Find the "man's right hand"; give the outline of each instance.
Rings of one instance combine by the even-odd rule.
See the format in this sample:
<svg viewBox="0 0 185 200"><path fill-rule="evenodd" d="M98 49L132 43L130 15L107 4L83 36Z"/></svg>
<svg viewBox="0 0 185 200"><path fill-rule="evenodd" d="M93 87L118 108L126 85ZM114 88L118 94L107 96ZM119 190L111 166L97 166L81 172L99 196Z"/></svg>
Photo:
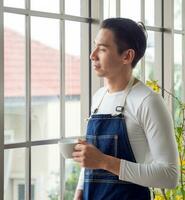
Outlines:
<svg viewBox="0 0 185 200"><path fill-rule="evenodd" d="M83 190L76 190L75 195L73 200L82 200L83 198Z"/></svg>

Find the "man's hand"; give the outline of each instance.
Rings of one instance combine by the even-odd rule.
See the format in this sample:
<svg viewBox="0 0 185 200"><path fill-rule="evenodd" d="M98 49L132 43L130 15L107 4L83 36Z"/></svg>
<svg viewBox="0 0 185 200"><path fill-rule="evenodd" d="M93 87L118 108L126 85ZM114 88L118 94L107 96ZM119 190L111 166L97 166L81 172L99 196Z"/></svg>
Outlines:
<svg viewBox="0 0 185 200"><path fill-rule="evenodd" d="M111 172L116 175L119 175L120 165L120 159L107 155L103 153L93 145L91 144L89 144L85 141L79 140L79 143L75 146L73 154L73 157L74 161L78 162L80 165L82 167L94 169L103 169Z"/></svg>
<svg viewBox="0 0 185 200"><path fill-rule="evenodd" d="M79 140L79 143L75 146L74 150L75 150L73 153L73 157L74 161L78 162L82 168L83 167L94 169L103 169L104 167L105 161L105 157L106 155L104 154L93 145L91 144L89 144L85 141Z"/></svg>
<svg viewBox="0 0 185 200"><path fill-rule="evenodd" d="M83 190L76 190L75 195L73 200L82 200L83 196Z"/></svg>

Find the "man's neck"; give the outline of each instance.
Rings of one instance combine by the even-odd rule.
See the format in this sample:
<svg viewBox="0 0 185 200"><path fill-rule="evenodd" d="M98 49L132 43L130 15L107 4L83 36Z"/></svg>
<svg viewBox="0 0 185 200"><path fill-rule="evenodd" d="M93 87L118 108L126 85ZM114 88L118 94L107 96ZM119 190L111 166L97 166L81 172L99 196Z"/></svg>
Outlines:
<svg viewBox="0 0 185 200"><path fill-rule="evenodd" d="M120 91L124 90L127 86L131 78L132 74L128 74L130 75L117 77L114 79L106 79L106 85L108 89L109 93L117 92Z"/></svg>

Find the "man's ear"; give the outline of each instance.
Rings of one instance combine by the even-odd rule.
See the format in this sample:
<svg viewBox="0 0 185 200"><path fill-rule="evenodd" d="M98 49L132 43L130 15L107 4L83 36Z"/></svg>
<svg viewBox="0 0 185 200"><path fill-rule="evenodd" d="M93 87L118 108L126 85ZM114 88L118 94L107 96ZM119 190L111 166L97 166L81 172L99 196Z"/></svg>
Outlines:
<svg viewBox="0 0 185 200"><path fill-rule="evenodd" d="M123 56L122 59L123 57L122 61L123 59L123 64L131 64L135 56L135 51L133 49L129 49L123 52Z"/></svg>

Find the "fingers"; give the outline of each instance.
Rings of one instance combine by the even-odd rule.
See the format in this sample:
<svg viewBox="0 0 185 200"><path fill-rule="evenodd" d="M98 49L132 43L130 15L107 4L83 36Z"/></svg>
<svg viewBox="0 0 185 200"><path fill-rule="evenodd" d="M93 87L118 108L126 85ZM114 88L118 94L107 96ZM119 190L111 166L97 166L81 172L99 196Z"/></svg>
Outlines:
<svg viewBox="0 0 185 200"><path fill-rule="evenodd" d="M83 162L82 161L82 158L80 157L73 157L73 160L79 163Z"/></svg>
<svg viewBox="0 0 185 200"><path fill-rule="evenodd" d="M81 144L77 143L79 144L75 145L74 150L72 154L74 161L76 157L77 158L78 158L79 159L75 161L79 161L80 156L81 157L83 157L86 147L86 145L85 144Z"/></svg>
<svg viewBox="0 0 185 200"><path fill-rule="evenodd" d="M82 152L76 151L74 153L73 151L72 157L73 155L73 160L77 162L82 166L83 160L84 162L84 157Z"/></svg>
<svg viewBox="0 0 185 200"><path fill-rule="evenodd" d="M73 157L81 157L83 155L82 151L74 151L72 154Z"/></svg>
<svg viewBox="0 0 185 200"><path fill-rule="evenodd" d="M78 142L80 144L87 144L86 140L79 139Z"/></svg>
<svg viewBox="0 0 185 200"><path fill-rule="evenodd" d="M81 163L83 163L84 156L86 151L87 145L88 145L86 141L82 141L82 143L77 143L79 144L75 145L74 150L72 154L73 158L73 160L77 162L81 165Z"/></svg>
<svg viewBox="0 0 185 200"><path fill-rule="evenodd" d="M86 144L77 143L79 144L75 145L74 150L77 151L82 151L85 147Z"/></svg>

